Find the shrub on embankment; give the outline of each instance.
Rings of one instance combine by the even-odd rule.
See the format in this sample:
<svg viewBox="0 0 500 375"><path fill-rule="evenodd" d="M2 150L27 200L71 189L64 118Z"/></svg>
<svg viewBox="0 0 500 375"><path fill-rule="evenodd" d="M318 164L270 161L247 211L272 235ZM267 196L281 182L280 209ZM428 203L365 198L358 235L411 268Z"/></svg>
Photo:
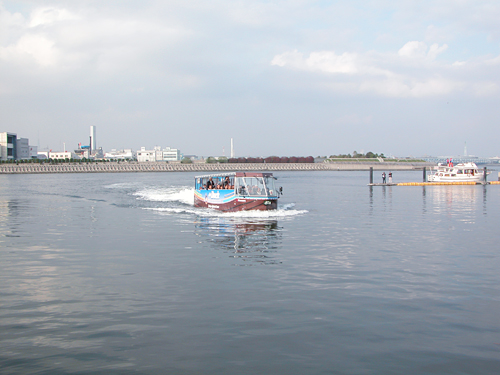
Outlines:
<svg viewBox="0 0 500 375"><path fill-rule="evenodd" d="M304 157L297 157L293 156L291 157L287 157L269 156L271 157L263 158L258 157L256 158L251 157L247 158L243 157L237 158L229 158L227 162L232 164L239 163L265 163L269 164L274 163L314 163L314 159L312 156Z"/></svg>

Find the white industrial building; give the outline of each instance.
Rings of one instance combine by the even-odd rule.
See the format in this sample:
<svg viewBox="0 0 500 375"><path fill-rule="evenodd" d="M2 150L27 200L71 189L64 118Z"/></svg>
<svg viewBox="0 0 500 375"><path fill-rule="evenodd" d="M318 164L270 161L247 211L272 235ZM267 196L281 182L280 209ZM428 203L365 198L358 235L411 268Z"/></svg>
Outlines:
<svg viewBox="0 0 500 375"><path fill-rule="evenodd" d="M163 150L162 151L162 157L164 161L180 161L182 156L180 151L181 150L168 147L167 147Z"/></svg>
<svg viewBox="0 0 500 375"><path fill-rule="evenodd" d="M63 152L55 151L57 152L49 151L38 151L37 154L38 158L43 159L63 160L68 159L73 159L78 158L76 154L69 151L61 151Z"/></svg>
<svg viewBox="0 0 500 375"><path fill-rule="evenodd" d="M105 159L114 160L124 159L127 160L134 160L136 156L135 152L132 151L132 149L124 149L120 150L112 149L111 152L107 152L103 155Z"/></svg>
<svg viewBox="0 0 500 375"><path fill-rule="evenodd" d="M155 146L153 150L148 150L147 151L145 147L141 147L141 151L137 151L137 162L158 162L162 161L166 162L171 161L180 161L182 156L180 150L168 147L167 147L162 150L160 146Z"/></svg>
<svg viewBox="0 0 500 375"><path fill-rule="evenodd" d="M76 158L76 154L73 153L69 151L58 152L54 152L50 151L49 153L49 157L50 159L59 160L72 159Z"/></svg>

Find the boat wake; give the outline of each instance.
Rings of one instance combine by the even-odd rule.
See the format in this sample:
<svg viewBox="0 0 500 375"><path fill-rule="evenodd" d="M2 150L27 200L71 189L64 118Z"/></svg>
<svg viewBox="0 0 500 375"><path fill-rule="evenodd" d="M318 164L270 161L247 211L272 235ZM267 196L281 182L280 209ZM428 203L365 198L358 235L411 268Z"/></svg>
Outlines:
<svg viewBox="0 0 500 375"><path fill-rule="evenodd" d="M177 202L182 203L188 205L194 205L194 189L186 187L169 187L165 188L147 188L134 193L135 196L142 200L156 202Z"/></svg>
<svg viewBox="0 0 500 375"><path fill-rule="evenodd" d="M156 203L156 207L142 207L145 209L154 211L163 214L192 214L203 217L240 218L248 219L249 218L258 220L261 219L265 220L297 216L302 215L308 212L307 210L295 210L295 203L289 203L281 205L277 210L263 211L254 210L250 211L225 212L204 208L200 208L194 207L194 189L189 187L181 186L183 187L145 188L132 194L142 201Z"/></svg>

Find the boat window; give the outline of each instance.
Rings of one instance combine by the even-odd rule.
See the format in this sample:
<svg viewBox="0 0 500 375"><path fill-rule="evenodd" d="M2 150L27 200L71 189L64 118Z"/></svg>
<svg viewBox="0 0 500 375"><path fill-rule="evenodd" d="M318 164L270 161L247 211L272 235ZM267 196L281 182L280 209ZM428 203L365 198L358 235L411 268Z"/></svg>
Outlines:
<svg viewBox="0 0 500 375"><path fill-rule="evenodd" d="M237 194L243 196L276 196L277 194L274 182L274 178L270 177L237 177L235 182L235 186Z"/></svg>
<svg viewBox="0 0 500 375"><path fill-rule="evenodd" d="M213 181L215 185L214 189L234 189L234 181L235 177L233 176L228 176L229 182L229 184L226 184L225 181L226 177L224 176L212 176L212 181ZM208 182L210 177L200 177L195 179L195 189L200 190L207 189L207 184Z"/></svg>

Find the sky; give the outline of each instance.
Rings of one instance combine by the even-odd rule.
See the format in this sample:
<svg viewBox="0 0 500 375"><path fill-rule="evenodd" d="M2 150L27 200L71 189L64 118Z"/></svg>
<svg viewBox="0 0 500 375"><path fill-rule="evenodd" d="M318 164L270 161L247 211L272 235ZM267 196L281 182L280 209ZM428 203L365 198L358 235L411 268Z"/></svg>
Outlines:
<svg viewBox="0 0 500 375"><path fill-rule="evenodd" d="M463 155L466 144L469 156L500 156L500 2L496 0L375 0L326 1L292 0L124 0L18 1L0 0L0 130L16 133L41 149L75 149L79 143L88 144L91 124L97 129L97 144L105 150L161 146L179 148L182 153L209 156L230 155L230 139L234 138L235 156L325 156L369 151L390 156Z"/></svg>

